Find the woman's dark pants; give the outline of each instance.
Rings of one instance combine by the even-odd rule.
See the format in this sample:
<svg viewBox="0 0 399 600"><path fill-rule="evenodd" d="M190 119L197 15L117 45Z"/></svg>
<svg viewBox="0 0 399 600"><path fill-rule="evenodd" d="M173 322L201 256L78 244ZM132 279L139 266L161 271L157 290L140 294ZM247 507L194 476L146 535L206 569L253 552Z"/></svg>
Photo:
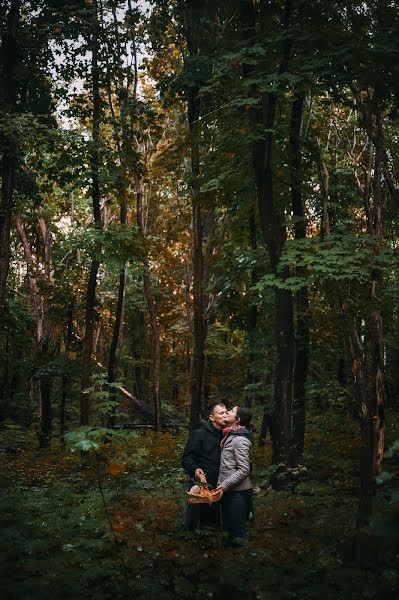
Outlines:
<svg viewBox="0 0 399 600"><path fill-rule="evenodd" d="M222 497L221 506L223 527L228 533L229 540L233 540L237 538L246 539L246 523L253 513L253 506L252 489L226 492Z"/></svg>

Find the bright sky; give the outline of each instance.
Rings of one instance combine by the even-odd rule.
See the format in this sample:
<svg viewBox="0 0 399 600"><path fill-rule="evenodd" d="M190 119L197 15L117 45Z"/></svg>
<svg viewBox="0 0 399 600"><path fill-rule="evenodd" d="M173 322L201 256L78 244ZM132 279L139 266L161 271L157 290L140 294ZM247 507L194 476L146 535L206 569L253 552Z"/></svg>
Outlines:
<svg viewBox="0 0 399 600"><path fill-rule="evenodd" d="M57 116L62 127L66 129L73 129L76 125L73 120L66 116L65 112L68 106L68 101L66 100L59 103L57 107ZM132 0L132 8L139 8L142 13L147 14L151 14L151 6L148 0L140 0L136 1ZM72 95L72 94L83 90L84 80L80 78L76 78L68 87L68 95ZM125 14L128 9L128 3L126 0L124 8L118 9L117 13L119 22L123 22ZM65 60L65 56L62 52L60 55L55 54L55 61L57 65L61 65ZM145 54L143 48L138 48L138 65L140 65ZM90 53L86 53L85 58L88 62L90 59ZM53 79L57 78L56 72L53 72ZM84 40L79 40L79 45L80 43ZM108 18L106 14L104 18ZM75 42L71 42L72 45Z"/></svg>

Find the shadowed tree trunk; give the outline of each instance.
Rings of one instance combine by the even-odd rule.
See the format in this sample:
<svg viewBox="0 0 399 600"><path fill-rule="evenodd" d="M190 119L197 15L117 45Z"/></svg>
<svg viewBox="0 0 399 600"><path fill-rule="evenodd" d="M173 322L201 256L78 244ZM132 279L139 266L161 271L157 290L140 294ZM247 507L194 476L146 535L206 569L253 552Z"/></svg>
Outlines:
<svg viewBox="0 0 399 600"><path fill-rule="evenodd" d="M371 397L368 391L364 351L355 324L354 319L349 315L346 307L341 303L341 315L343 327L351 360L354 385L354 390L360 422L360 437L361 441L360 458L360 483L359 506L359 523L360 525L367 521L372 512L373 484L373 459L374 455L373 446L373 430L372 407Z"/></svg>
<svg viewBox="0 0 399 600"><path fill-rule="evenodd" d="M49 322L44 296L40 288L35 275L35 263L31 246L25 231L24 223L18 214L15 219L16 229L23 248L25 260L28 267L29 275L29 280L34 310L36 331L35 344L36 359L40 374L38 377L39 381L39 427L38 436L39 446L42 448L49 446L52 426L51 399L51 392L52 382L50 376L46 374L46 369L49 358L49 349L52 332L51 326Z"/></svg>
<svg viewBox="0 0 399 600"><path fill-rule="evenodd" d="M115 318L109 356L108 363L108 383L113 384L117 378L118 362L118 349L120 348L123 328L123 318L126 280L126 267L124 264L119 275L118 299L115 314ZM125 226L127 221L127 210L125 205L123 202L120 207L120 222L122 226ZM115 413L115 409L113 409L109 419L109 427L114 428ZM116 393L111 391L111 398L116 402Z"/></svg>
<svg viewBox="0 0 399 600"><path fill-rule="evenodd" d="M10 233L13 203L16 158L15 157L16 150L13 136L3 135L1 141L4 148L2 156L2 184L0 204L0 315L2 311L10 260ZM12 114L15 108L15 87L14 76L17 53L17 34L19 23L21 2L17 0L12 0L6 21L6 28L1 42L0 109L3 114Z"/></svg>
<svg viewBox="0 0 399 600"><path fill-rule="evenodd" d="M295 352L294 388L293 415L294 444L297 457L303 456L304 445L306 414L306 385L309 362L309 311L308 290L306 285L296 292L296 319ZM294 98L291 113L290 136L291 174L291 199L294 222L295 239L300 240L306 238L306 228L307 224L302 193L301 151L300 146L304 102L305 98L304 94L297 94ZM299 277L304 273L298 272Z"/></svg>
<svg viewBox="0 0 399 600"><path fill-rule="evenodd" d="M192 252L193 274L193 349L191 369L191 396L189 426L190 431L198 425L201 408L202 384L204 368L205 325L204 320L203 267L203 220L199 196L200 190L200 157L198 133L198 123L200 115L199 85L198 81L194 81L187 90L188 102L187 109L190 137L191 183L190 183L192 206ZM191 0L187 4L184 19L184 30L190 58L194 60L199 56L199 15L196 11L195 3Z"/></svg>
<svg viewBox="0 0 399 600"><path fill-rule="evenodd" d="M372 381L373 404L372 410L373 414L374 439L373 450L374 454L373 461L373 469L375 474L380 473L384 450L385 426L385 397L383 339L381 305L380 299L382 278L380 269L373 269L372 276L371 296L372 302L371 325L372 353ZM381 108L376 113L375 157L374 164L372 226L375 239L375 256L378 257L381 252L383 229L383 201L381 183L383 156L383 118Z"/></svg>
<svg viewBox="0 0 399 600"><path fill-rule="evenodd" d="M145 354L144 352L147 345L146 340L146 330L144 324L144 320L143 313L137 309L133 316L133 333L131 337L131 350L134 364L132 376L133 376L132 388L135 396L143 400L143 402L148 402L144 389L143 375L144 371L143 363Z"/></svg>
<svg viewBox="0 0 399 600"><path fill-rule="evenodd" d="M92 64L91 74L92 78L92 94L93 100L91 157L92 203L95 228L99 234L102 228L100 204L99 169L99 149L101 109L100 104L99 73L98 61L99 43L99 26L97 0L93 0ZM80 424L86 426L89 422L90 400L88 389L91 384L91 369L94 335L95 298L97 282L97 277L100 265L98 258L99 248L97 243L92 259L86 296L85 319L85 330L83 342L81 382L80 411Z"/></svg>
<svg viewBox="0 0 399 600"><path fill-rule="evenodd" d="M378 269L373 268L371 274L371 309L368 320L372 354L371 367L367 376L365 363L364 348L366 342L362 343L354 319L349 317L344 306L340 307L349 353L351 358L354 390L357 403L360 421L361 450L360 455L360 490L358 527L367 524L372 513L373 477L380 472L384 448L385 422L385 400L382 322L380 302L381 275ZM363 188L359 184L359 189L362 193L369 233L375 237L374 246L375 258L380 254L383 230L383 202L381 184L383 157L383 122L381 110L378 106L375 116L375 127L370 128L368 132L374 146L374 164L372 158L373 147L370 143L365 161L365 182ZM367 385L371 379L371 386Z"/></svg>
<svg viewBox="0 0 399 600"><path fill-rule="evenodd" d="M256 341L258 308L256 302L251 302L252 298L252 294L248 293L249 304L248 313L248 321L247 332L249 349L248 354L247 382L246 399L246 405L251 408L254 402L258 397L256 386L258 382L258 378L255 371L256 349ZM257 247L256 224L254 211L252 208L249 218L249 234L251 250L256 253ZM250 287L254 286L258 280L256 268L252 268L250 275Z"/></svg>
<svg viewBox="0 0 399 600"><path fill-rule="evenodd" d="M152 291L149 273L149 266L146 258L143 265L143 274L142 278L143 284L143 294L146 301L149 315L152 338L153 370L153 383L152 390L154 410L154 424L156 431L162 431L162 425L161 403L160 394L161 360L160 353L160 338L158 321L157 317L155 300ZM137 216L137 221L140 232L144 237L145 233L143 216L142 197L142 193L140 187L140 182L136 180Z"/></svg>
<svg viewBox="0 0 399 600"><path fill-rule="evenodd" d="M62 378L62 390L61 394L60 417L60 435L61 443L64 444L65 423L66 411L66 404L69 387L69 376L65 375ZM66 336L65 343L65 348L64 357L67 362L69 359L72 341L73 325L73 317L74 305L73 300L68 306L68 316Z"/></svg>
<svg viewBox="0 0 399 600"><path fill-rule="evenodd" d="M277 207L274 195L274 180L272 162L272 155L274 144L274 132L277 95L274 91L263 96L253 83L251 86L251 95L259 100L258 105L251 105L248 111L250 126L256 140L252 143L252 155L255 177L261 230L269 253L272 268L275 275L283 281L289 276L288 269L278 270L278 266L286 238L286 231L283 212ZM276 339L276 362L274 396L273 462L278 463L291 464L294 460L292 453L292 415L294 352L294 334L292 294L290 290L275 288ZM243 40L246 45L255 44L257 39L256 16L253 0L241 0L240 4L243 27ZM291 42L287 36L282 43L282 56L278 71L280 75L287 70L291 46ZM289 26L291 15L291 0L286 0L282 20L282 29L285 33ZM250 78L254 70L254 65L243 63L244 78Z"/></svg>

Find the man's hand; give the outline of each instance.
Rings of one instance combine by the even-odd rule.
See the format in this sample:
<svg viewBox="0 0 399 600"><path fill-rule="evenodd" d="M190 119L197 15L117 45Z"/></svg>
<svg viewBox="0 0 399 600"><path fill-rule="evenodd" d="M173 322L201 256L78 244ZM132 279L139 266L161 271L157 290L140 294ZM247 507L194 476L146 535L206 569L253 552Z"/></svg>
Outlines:
<svg viewBox="0 0 399 600"><path fill-rule="evenodd" d="M205 481L206 483L206 476L204 472L201 468L197 468L195 471L195 477L200 481L204 483Z"/></svg>

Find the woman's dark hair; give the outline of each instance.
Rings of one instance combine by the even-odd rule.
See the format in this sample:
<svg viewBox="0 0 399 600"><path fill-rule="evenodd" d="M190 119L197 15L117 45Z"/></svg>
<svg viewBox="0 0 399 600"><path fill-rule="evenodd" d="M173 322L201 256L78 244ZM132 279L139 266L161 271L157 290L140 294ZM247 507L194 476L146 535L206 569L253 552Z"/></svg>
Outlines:
<svg viewBox="0 0 399 600"><path fill-rule="evenodd" d="M250 424L252 417L252 413L250 409L246 407L237 406L237 408L236 417L240 419L240 423L238 423L242 426L248 427Z"/></svg>

